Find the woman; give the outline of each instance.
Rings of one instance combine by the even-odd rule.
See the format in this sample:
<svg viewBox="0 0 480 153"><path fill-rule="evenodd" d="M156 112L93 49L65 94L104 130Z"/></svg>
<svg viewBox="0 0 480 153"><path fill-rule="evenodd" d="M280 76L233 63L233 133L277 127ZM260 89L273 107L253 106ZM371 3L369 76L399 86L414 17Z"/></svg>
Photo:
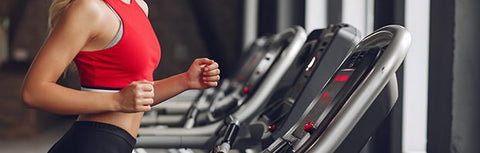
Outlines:
<svg viewBox="0 0 480 153"><path fill-rule="evenodd" d="M131 153L135 143L135 139L143 112L150 111L151 107L188 89L203 89L216 86L219 79L220 71L216 62L206 58L196 59L186 72L161 80L153 81L153 72L160 60L160 46L147 17L148 11L146 3L142 0L53 0L50 10L49 24L51 32L33 62L25 78L22 93L22 100L26 105L58 114L79 114L78 119L67 133L50 149L50 153L65 152L72 153L76 152L87 153L97 152L106 153ZM57 80L73 60L76 65L79 73L82 90L70 89L56 84Z"/></svg>

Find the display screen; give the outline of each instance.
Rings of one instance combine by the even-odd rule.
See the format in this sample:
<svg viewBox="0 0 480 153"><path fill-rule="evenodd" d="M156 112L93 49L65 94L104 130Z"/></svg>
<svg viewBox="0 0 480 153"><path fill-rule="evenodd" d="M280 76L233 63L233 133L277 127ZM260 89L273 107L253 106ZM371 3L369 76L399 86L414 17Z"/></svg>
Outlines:
<svg viewBox="0 0 480 153"><path fill-rule="evenodd" d="M322 96L318 99L318 103L314 105L310 112L308 114L300 125L303 125L323 117L322 114L328 114L323 111L329 111L325 109L327 108L327 107L337 95L343 87L353 73L355 69L341 69L329 83L325 89L321 94ZM303 129L304 128L299 127L294 131L293 135L299 138L303 137L306 133Z"/></svg>
<svg viewBox="0 0 480 153"><path fill-rule="evenodd" d="M337 71L316 99L306 110L308 112L296 128L292 135L299 139L300 139L299 144L302 144L303 141L308 141L309 145L323 133L345 104L361 82L371 69L380 52L374 48L364 51L360 51L353 54L342 64L341 69Z"/></svg>
<svg viewBox="0 0 480 153"><path fill-rule="evenodd" d="M334 81L341 82L346 82L350 76L352 74L345 74L341 75L337 75L334 79Z"/></svg>
<svg viewBox="0 0 480 153"><path fill-rule="evenodd" d="M347 81L351 75L353 71L353 69L346 69L341 71L334 77L333 82L330 83L324 91L319 101L321 103L329 104L331 101L338 93L342 88Z"/></svg>

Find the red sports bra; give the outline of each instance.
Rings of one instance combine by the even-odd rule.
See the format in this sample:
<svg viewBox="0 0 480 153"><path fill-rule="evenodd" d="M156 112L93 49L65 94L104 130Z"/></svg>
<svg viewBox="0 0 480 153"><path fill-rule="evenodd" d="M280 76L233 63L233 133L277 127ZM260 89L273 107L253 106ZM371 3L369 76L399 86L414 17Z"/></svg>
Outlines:
<svg viewBox="0 0 480 153"><path fill-rule="evenodd" d="M135 0L131 0L131 4L127 4L119 0L105 0L116 12L120 17L123 23L123 35L116 45L109 48L96 51L80 51L74 60L80 76L80 82L83 87L102 89L119 89L123 88L132 82L145 79L153 82L153 72L160 62L161 52L160 45L149 20L144 12Z"/></svg>

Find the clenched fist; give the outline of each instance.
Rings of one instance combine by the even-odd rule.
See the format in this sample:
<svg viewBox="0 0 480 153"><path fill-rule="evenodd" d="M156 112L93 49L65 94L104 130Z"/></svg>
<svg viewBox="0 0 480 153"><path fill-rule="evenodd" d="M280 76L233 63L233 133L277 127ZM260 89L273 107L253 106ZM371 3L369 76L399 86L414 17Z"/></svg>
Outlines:
<svg viewBox="0 0 480 153"><path fill-rule="evenodd" d="M121 90L118 94L119 94L118 105L117 107L119 111L124 112L132 113L139 112L144 112L149 111L151 110L151 106L154 102L153 98L154 96L154 89L153 84L155 83L146 80L143 80L139 81L135 81L130 84L126 87Z"/></svg>
<svg viewBox="0 0 480 153"><path fill-rule="evenodd" d="M218 63L217 63L213 60L211 60L207 58L201 58L194 60L194 61L186 73L187 75L187 81L189 88L194 89L203 89L217 86L220 79L220 71Z"/></svg>

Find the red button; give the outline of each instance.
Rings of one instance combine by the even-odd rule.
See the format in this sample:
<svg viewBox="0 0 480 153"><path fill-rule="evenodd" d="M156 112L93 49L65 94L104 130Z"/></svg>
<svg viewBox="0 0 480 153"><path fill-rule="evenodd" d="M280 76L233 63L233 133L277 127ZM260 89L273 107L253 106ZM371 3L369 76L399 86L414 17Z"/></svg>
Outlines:
<svg viewBox="0 0 480 153"><path fill-rule="evenodd" d="M313 122L309 122L305 124L304 130L307 132L311 132L311 129L312 131L314 127Z"/></svg>
<svg viewBox="0 0 480 153"><path fill-rule="evenodd" d="M249 93L250 90L249 87L245 87L243 90L243 91L245 94Z"/></svg>
<svg viewBox="0 0 480 153"><path fill-rule="evenodd" d="M276 125L271 125L268 127L268 131L272 131L276 129Z"/></svg>

